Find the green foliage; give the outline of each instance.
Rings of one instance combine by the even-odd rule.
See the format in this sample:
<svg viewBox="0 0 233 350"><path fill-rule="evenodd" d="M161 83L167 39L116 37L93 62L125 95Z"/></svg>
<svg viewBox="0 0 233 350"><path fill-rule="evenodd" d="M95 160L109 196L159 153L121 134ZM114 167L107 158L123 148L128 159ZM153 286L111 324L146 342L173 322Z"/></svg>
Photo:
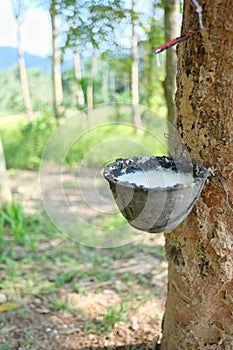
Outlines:
<svg viewBox="0 0 233 350"><path fill-rule="evenodd" d="M104 315L102 324L101 329L102 331L106 331L108 332L112 330L117 322L125 322L126 320L126 304L123 302L122 301L119 307L116 307L114 304L109 306L107 310L107 314L105 315Z"/></svg>
<svg viewBox="0 0 233 350"><path fill-rule="evenodd" d="M54 227L48 219L41 215L27 215L24 210L21 203L13 202L8 202L4 207L0 209L0 261L3 262L3 261L14 266L14 261L11 259L18 259L18 255L19 247L22 246L31 252L36 250L36 236L38 240L38 236L45 232L46 232L46 236L49 237L53 236L56 231ZM30 257L28 256L24 259L25 263L30 262Z"/></svg>
<svg viewBox="0 0 233 350"><path fill-rule="evenodd" d="M16 242L20 242L21 243L25 241L25 234L24 230L25 220L23 209L21 204L19 203L10 202L6 204L4 208L0 210L1 220L2 218L3 225L5 224L9 225L12 231Z"/></svg>
<svg viewBox="0 0 233 350"><path fill-rule="evenodd" d="M122 300L119 307L114 304L109 305L107 309L107 313L103 315L103 319L96 324L97 323L88 322L86 325L86 332L89 333L96 333L111 332L117 322L126 322L127 320L127 304L123 301Z"/></svg>
<svg viewBox="0 0 233 350"><path fill-rule="evenodd" d="M164 93L162 84L165 77L165 61L163 55L156 58L160 60L160 65L159 67L154 54L152 56L153 48L159 45L164 42L165 38L163 25L163 20L156 20L156 14L158 4L154 5L152 15L142 26L147 35L147 40L143 41L140 46L139 51L139 55L141 59L141 63L142 69L140 73L141 75L140 85L141 93L141 99L143 102L143 104L153 109L158 113L164 115L165 111L161 107L165 107Z"/></svg>
<svg viewBox="0 0 233 350"><path fill-rule="evenodd" d="M127 154L128 157L136 155L151 154L166 154L166 146L161 144L153 135L146 131L142 135L138 135L135 130L134 126L121 124L111 124L94 128L87 133L84 133L73 146L72 146L67 154L65 162L68 165L73 166L79 162L83 161L83 165L88 166L98 165L98 166L106 164L106 162L110 162ZM121 141L121 147L116 149L116 143ZM126 115L123 122L130 122Z"/></svg>
<svg viewBox="0 0 233 350"><path fill-rule="evenodd" d="M75 108L79 109L79 105L78 103L76 90L77 88L77 80L75 77L73 68L69 70L62 73L62 79L64 99L63 106L67 109ZM92 79L93 92L94 106L108 101L104 97L102 93L102 77L103 73L101 68L97 73L96 77ZM87 102L87 96L88 78L87 76L83 76L80 82L84 95L85 102ZM88 71L89 69L90 62L91 61L87 60L84 65L84 70Z"/></svg>
<svg viewBox="0 0 233 350"><path fill-rule="evenodd" d="M23 98L21 93L21 89L19 77L19 71L17 66L15 66L11 68L4 72L0 72L0 83L3 88L4 85L4 89L0 89L0 100L1 108L4 110L9 110L13 112L22 112L24 109Z"/></svg>
<svg viewBox="0 0 233 350"><path fill-rule="evenodd" d="M20 113L24 111L24 103L20 81L19 74L18 65L12 67L6 71L0 72L0 82L1 86L4 86L4 89L0 89L0 97L1 113L5 112L8 113ZM50 76L40 69L38 68L31 68L27 70L27 74L28 78L32 105L34 110L43 109L51 105L52 97L52 86Z"/></svg>
<svg viewBox="0 0 233 350"><path fill-rule="evenodd" d="M2 131L2 137L3 143L6 159L7 168L24 169L22 168L35 169L39 169L40 162L44 149L49 137L56 128L57 126L55 119L50 116L49 111L42 116L37 118L31 123L29 123L15 130L11 131Z"/></svg>
<svg viewBox="0 0 233 350"><path fill-rule="evenodd" d="M156 265L155 270L158 266L157 247L150 240L147 245L145 241L132 245L111 249L95 249L71 243L62 238L58 239L52 235L52 229L49 225L47 217L22 215L21 208L17 211L14 206L8 211L13 217L20 218L19 222L23 221L22 216L24 216L24 221L28 222L27 227L36 240L35 251L29 252L23 244L18 244L13 238L11 226L8 222L3 227L5 243L8 247L10 241L12 251L19 251L19 255L1 258L1 272L4 277L0 281L0 288L4 294L16 300L21 300L22 295L26 296L29 301L26 305L34 305L39 309L50 310L50 314L66 311L74 315L74 319L78 318L81 329L101 337L101 334L111 332L117 323L122 322L127 324L131 316L141 308L146 300L154 298L154 291L160 295L165 292L151 285L151 276L144 278L145 274L140 275L122 272L121 258L126 267L126 259L134 258L138 262L143 256L147 256L146 261L155 258ZM94 318L80 305L74 306L72 298L65 298L70 293L83 293L81 300L87 296L89 301L92 294L104 296L105 283L101 284L102 281L107 281L108 288L114 289L122 302L114 303L118 299L113 299L106 309L100 308L101 314ZM21 328L22 337L21 346L25 348L35 348L32 327L28 328L28 312L30 308L15 303L11 303L16 309L6 310L5 314L1 316L0 325L4 331L6 317L15 320L16 324L24 324ZM12 339L8 338L0 344L0 350L15 349L15 342L11 343ZM124 288L115 288L119 280ZM111 226L118 226L119 222L111 221ZM39 298L38 307L35 301Z"/></svg>
<svg viewBox="0 0 233 350"><path fill-rule="evenodd" d="M9 347L7 343L4 343L0 345L0 350L9 350Z"/></svg>
<svg viewBox="0 0 233 350"><path fill-rule="evenodd" d="M162 57L161 62L161 67L156 66L156 60L153 54L153 48L164 41L164 32L162 15L163 1L154 1L148 2L148 8L138 13L132 13L131 4L120 0L98 1L82 0L58 0L54 2L39 1L38 4L54 15L59 16L63 29L60 39L62 43L62 60L74 50L78 50L81 56L81 65L82 77L81 84L87 102L87 82L90 77L90 58L94 53L97 58L94 71L93 86L94 105L109 102L120 102L129 103L131 98L130 94L131 84L131 68L132 60L130 46L130 37L127 33L131 27L133 20L137 19L137 25L143 29L143 33L138 44L140 104L156 110L159 114L165 114L165 103L162 84L165 74L165 63ZM0 90L1 113L20 113L24 111L24 103L21 89L18 64L5 72L0 72L0 84L5 88ZM52 80L50 76L38 68L29 68L27 72L33 109L40 112L47 108L52 108ZM63 105L66 110L78 108L76 92L77 82L75 78L73 69L62 74L63 91L64 97ZM38 167L38 159L36 154L34 159L30 159L31 166Z"/></svg>
<svg viewBox="0 0 233 350"><path fill-rule="evenodd" d="M21 203L9 202L0 210L0 224L2 229L0 235L1 235L0 240L0 244L2 243L4 246L4 236L3 232L5 227L9 227L9 229L13 234L13 238L16 243L20 243L31 248L34 248L34 243L29 233L28 229L30 224L30 220L26 217L22 207Z"/></svg>
<svg viewBox="0 0 233 350"><path fill-rule="evenodd" d="M32 105L34 110L36 111L40 110L40 111L50 107L52 103L52 86L51 77L46 73L42 70L38 68L31 68L27 70L27 72L28 78Z"/></svg>
<svg viewBox="0 0 233 350"><path fill-rule="evenodd" d="M57 14L59 14L68 25L68 29L64 38L63 51L67 48L75 48L79 47L79 50L85 51L89 51L89 49L100 49L107 40L113 39L114 26L125 17L125 12L123 8L123 1L119 0L109 0L103 4L103 1L86 1L67 0L63 1L57 1Z"/></svg>
<svg viewBox="0 0 233 350"><path fill-rule="evenodd" d="M83 292L83 288L82 284L77 282L78 283L75 283L73 287L74 287L75 292L78 294L82 294Z"/></svg>
<svg viewBox="0 0 233 350"><path fill-rule="evenodd" d="M61 273L60 274L56 276L55 281L55 285L56 287L60 287L67 283L71 282L76 275L76 271L69 271Z"/></svg>
<svg viewBox="0 0 233 350"><path fill-rule="evenodd" d="M127 125L123 123L130 123L131 119L130 113L125 113L117 108L115 112L109 116L110 125L102 125L92 128L87 132L83 128L83 133L69 150L64 161L64 165L77 167L77 164L82 162L87 166L101 166L117 158L123 157L127 155L128 157L136 155L151 154L157 155L166 154L166 145L162 145L156 137L148 131L144 131L141 135L138 135L133 125ZM1 135L3 143L6 160L7 168L24 169L38 169L40 165L42 155L49 138L58 126L54 118L49 115L49 113L45 113L43 117L38 117L31 123L17 127L17 129L11 128L8 131L3 124ZM151 128L161 128L154 119L146 114L142 114L142 120ZM121 141L121 147L116 147L119 143ZM82 127L80 120L80 130ZM111 123L118 122L119 124Z"/></svg>
<svg viewBox="0 0 233 350"><path fill-rule="evenodd" d="M69 304L65 301L60 301L56 299L55 299L52 304L53 309L56 311L64 311L64 310L69 312L72 313L73 311Z"/></svg>

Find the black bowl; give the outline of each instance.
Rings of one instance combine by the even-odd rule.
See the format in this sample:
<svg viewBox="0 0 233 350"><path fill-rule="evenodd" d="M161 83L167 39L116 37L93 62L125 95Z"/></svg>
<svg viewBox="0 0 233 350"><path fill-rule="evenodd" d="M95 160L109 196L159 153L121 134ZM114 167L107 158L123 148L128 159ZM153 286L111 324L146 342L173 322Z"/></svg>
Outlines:
<svg viewBox="0 0 233 350"><path fill-rule="evenodd" d="M183 158L175 158L163 156L162 157L148 156L135 157L124 159L118 159L113 163L107 166L104 171L104 176L108 181L115 200L120 210L131 226L139 230L154 233L158 233L172 230L180 224L190 212L201 191L209 172L203 167L196 163ZM158 170L171 171L186 174L191 174L193 177L193 181L183 184L177 184L167 187L155 187L151 188L142 186L126 181L119 180L119 176L140 171Z"/></svg>

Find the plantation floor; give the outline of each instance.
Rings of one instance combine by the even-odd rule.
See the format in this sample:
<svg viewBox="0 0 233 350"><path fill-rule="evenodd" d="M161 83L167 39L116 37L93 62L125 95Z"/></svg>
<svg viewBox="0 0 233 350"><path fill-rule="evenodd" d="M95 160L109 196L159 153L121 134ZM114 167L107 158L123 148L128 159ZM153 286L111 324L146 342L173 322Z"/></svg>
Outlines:
<svg viewBox="0 0 233 350"><path fill-rule="evenodd" d="M92 248L72 243L61 234L44 218L44 214L40 214L30 229L35 241L35 247L33 251L23 245L11 246L12 251L10 257L6 256L0 265L0 350L31 349L35 350L122 349L154 349L160 334L161 323L165 304L167 276L167 265L164 253L164 240L163 235L144 235L134 243L110 249ZM38 179L38 173L29 171L10 171L10 182L16 199L22 200L26 213L33 214L43 212ZM65 176L67 192L72 191L72 174L67 172ZM85 212L82 201L76 200L75 204L81 211ZM85 176L85 184L92 180Z"/></svg>

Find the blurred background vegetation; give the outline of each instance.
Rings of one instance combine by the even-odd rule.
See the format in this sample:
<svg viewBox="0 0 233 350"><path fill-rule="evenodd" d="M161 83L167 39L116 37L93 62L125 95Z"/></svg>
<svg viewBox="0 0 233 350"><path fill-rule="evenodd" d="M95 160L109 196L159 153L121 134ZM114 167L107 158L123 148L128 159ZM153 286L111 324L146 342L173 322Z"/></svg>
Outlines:
<svg viewBox="0 0 233 350"><path fill-rule="evenodd" d="M143 1L129 1L113 0L105 2L101 1L54 0L44 1L12 0L12 11L17 25L18 47L14 49L7 47L0 47L1 62L0 81L2 87L0 91L0 135L2 139L7 168L15 168L38 169L42 153L49 136L65 119L84 109L89 109L104 103L131 103L135 106L139 104L155 111L163 117L168 116L163 84L166 74L166 62L165 55L161 55L158 62L153 53L153 48L164 42L166 33L163 22L166 18L166 1L152 0L146 3L146 8ZM49 14L51 26L51 34L52 52L51 56L42 58L24 52L22 44L22 26L27 12L32 7L40 7ZM153 127L150 120L143 120L136 110L132 110L132 116L124 118L117 109L115 117L110 116L109 121L131 122L137 127L142 126L148 128ZM75 160L69 154L69 165L80 160L85 150L80 147L80 154L74 153ZM176 15L177 25L179 28L179 11ZM92 126L92 120L88 120L88 127ZM107 138L107 134L101 136Z"/></svg>
<svg viewBox="0 0 233 350"><path fill-rule="evenodd" d="M0 47L0 266L0 350L23 349L42 349L41 338L45 340L42 348L60 349L43 333L51 312L56 313L68 312L73 321L63 319L63 324L73 323L83 331L83 337L88 341L87 334L111 332L117 322L124 321L122 328L129 327L131 317L135 312L135 306L143 309L149 299L149 307L137 317L149 324L152 339L159 330L158 324L163 316L161 310L154 311L150 304L157 297L159 305L165 293L166 267L162 236L155 235L153 240L147 236L134 244L107 250L93 249L72 243L62 237L43 210L38 181L41 158L46 145L53 132L69 118L79 114L81 118L75 126L81 136L70 149L64 162L65 181L62 187L67 197L77 194L77 171L80 164L89 170L93 167L99 170L108 162L120 156L121 149L129 156L144 154L165 154L168 148L152 135L163 135L168 129L167 120L173 121L173 99L175 91L176 57L174 48L156 58L152 49L179 34L180 1L160 0L10 0L18 40L17 47ZM51 54L46 57L36 56L23 51L23 23L31 8L40 8L50 19ZM120 227L123 236L134 234L121 215L115 212L108 217L98 209L91 217L83 199L78 202L77 210L86 215L84 224L77 227L80 237L95 238L98 234L97 222L108 236L110 231ZM105 311L97 310L97 322L84 312L81 320L77 321L76 312L67 298L70 292L81 296L90 290L98 295L105 288L112 288L120 297L121 303L106 304ZM91 112L102 104L110 104L109 114L99 121L96 113ZM149 341L142 324L132 337L143 341L143 333ZM93 186L93 179L83 174L84 186ZM35 296L40 306L33 308ZM42 309L43 321L37 321ZM162 127L157 114L164 120ZM38 338L38 326L42 335ZM105 338L101 335L99 344ZM75 345L81 344L80 338ZM144 108L135 108L138 104ZM97 127L104 122L105 126ZM4 317L5 311L9 317ZM22 330L19 336L18 329Z"/></svg>
<svg viewBox="0 0 233 350"><path fill-rule="evenodd" d="M7 177L7 169L28 170L39 170L42 155L49 138L58 127L69 118L80 113L80 119L76 127L81 130L80 137L69 150L64 161L65 168L76 169L81 164L88 167L97 166L99 170L104 164L121 156L119 149L111 140L124 140L121 147L128 156L143 154L167 154L167 147L149 133L156 131L162 135L169 130L165 120L173 121L176 65L175 47L169 50L170 54L165 53L156 58L153 52L154 47L161 45L164 41L177 36L180 30L179 22L181 1L155 0L148 1L110 0L106 1L96 0L49 0L10 0L17 37L17 47L0 47L0 136L0 203L3 208L0 214L2 228L11 225L16 241L20 242L20 236L17 232L23 232L23 209L20 203L12 201L11 189ZM36 56L23 51L23 24L30 8L41 8L47 15L50 21L51 56L43 57ZM109 115L105 116L104 123L110 123L104 127L98 128L97 115L91 111L102 104L110 104ZM156 117L158 115L165 121L162 126ZM13 225L19 219L19 229ZM143 126L144 132L137 132ZM130 149L127 154L127 141ZM142 109L134 107L141 104ZM130 126L122 125L127 122Z"/></svg>

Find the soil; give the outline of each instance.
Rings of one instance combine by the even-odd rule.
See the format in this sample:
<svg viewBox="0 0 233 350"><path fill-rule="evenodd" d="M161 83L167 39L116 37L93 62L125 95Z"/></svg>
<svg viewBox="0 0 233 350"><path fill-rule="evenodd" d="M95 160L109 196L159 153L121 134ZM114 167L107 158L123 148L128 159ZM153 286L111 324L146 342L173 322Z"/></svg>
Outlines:
<svg viewBox="0 0 233 350"><path fill-rule="evenodd" d="M129 258L119 259L115 258L110 268L116 276L132 276L131 280L125 282L119 278L111 279L98 282L94 279L86 276L80 277L78 282L82 287L82 292L74 291L69 282L56 289L56 297L60 304L64 303L67 307L55 309L52 305L54 298L54 292L41 293L40 287L36 282L29 288L22 287L23 282L19 280L19 285L15 285L12 290L0 284L0 292L6 296L8 305L13 305L12 310L1 308L4 303L0 305L0 350L24 350L28 349L39 350L43 349L52 350L117 349L156 349L161 335L161 324L165 305L167 278L167 264L165 258L159 259L157 255L141 253ZM58 256L54 262L45 269L37 263L38 257L44 254L49 257L57 249L62 246L63 251L75 248L61 236L56 236L41 243L39 249L35 252L31 261L27 262L18 262L18 267L23 278L27 279L27 275L33 272L42 273L48 281L54 281L54 276L64 270L65 266ZM33 213L41 211L42 206L39 183L38 173L30 171L11 171L9 175L11 187L15 198L21 200L27 213ZM132 244L156 249L164 245L164 238L162 234L146 236ZM111 305L114 305L121 315L111 327L106 327L107 322L112 322L105 315L109 312ZM0 264L0 277L3 282L12 266L6 264ZM122 300L127 300L126 310L120 309ZM82 212L82 202L78 201L79 208ZM20 307L14 308L14 303L18 303ZM71 175L67 173L67 182ZM22 247L22 255L26 254ZM91 268L91 263L87 266ZM136 283L136 279L140 281Z"/></svg>

